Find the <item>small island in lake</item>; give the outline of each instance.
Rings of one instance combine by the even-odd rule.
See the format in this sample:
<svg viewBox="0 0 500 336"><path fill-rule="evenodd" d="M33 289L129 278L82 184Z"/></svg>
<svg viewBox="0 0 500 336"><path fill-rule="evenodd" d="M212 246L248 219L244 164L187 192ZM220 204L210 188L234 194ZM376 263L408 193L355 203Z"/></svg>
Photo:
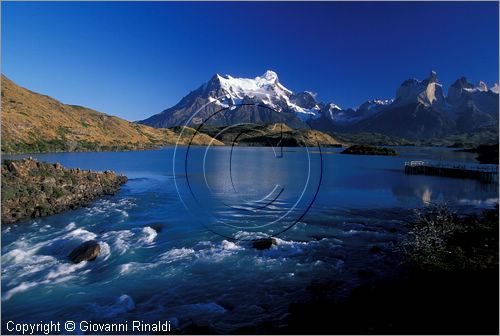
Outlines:
<svg viewBox="0 0 500 336"><path fill-rule="evenodd" d="M53 214L87 205L94 200L104 195L113 195L118 191L121 185L127 182L127 177L111 171L99 172L85 170L65 168L58 163L52 164L39 162L31 158L20 160L5 160L2 164L2 179L1 183L2 199L1 219L3 223L12 223L24 219L34 218Z"/></svg>
<svg viewBox="0 0 500 336"><path fill-rule="evenodd" d="M342 151L341 154L347 154L370 155L377 155L392 156L396 156L399 154L394 150L389 148L364 145L353 145Z"/></svg>

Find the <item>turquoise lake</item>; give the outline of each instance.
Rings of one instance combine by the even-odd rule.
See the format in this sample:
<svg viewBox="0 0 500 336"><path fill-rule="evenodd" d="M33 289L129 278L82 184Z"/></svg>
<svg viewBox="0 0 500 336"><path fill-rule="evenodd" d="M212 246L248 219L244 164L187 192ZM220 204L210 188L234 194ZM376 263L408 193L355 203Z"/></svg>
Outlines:
<svg viewBox="0 0 500 336"><path fill-rule="evenodd" d="M390 251L407 236L405 224L412 219L414 209L445 201L454 212L473 213L492 207L498 202L498 185L475 180L404 174L404 163L411 160L428 160L457 165L475 165L475 154L458 152L447 148L400 147L396 157L340 155L341 149L322 149L284 148L282 155L269 148L218 148L190 147L176 149L169 147L160 150L150 151L36 154L29 155L41 161L58 162L67 167L104 171L111 170L127 175L129 180L116 195L104 197L84 208L2 227L2 318L4 322L74 321L117 322L136 320L150 321L169 320L179 329L191 324L208 325L214 330L224 333L270 321L277 326L286 325L289 304L310 294L307 286L317 280L343 280L337 295L345 295L362 281L357 275L359 270L370 270L380 277L395 271L398 260ZM84 241L93 239L100 242L102 250L96 261L72 265L65 259L69 252ZM277 245L267 250L257 250L252 247L251 238L276 235ZM380 255L369 252L374 244L388 253Z"/></svg>

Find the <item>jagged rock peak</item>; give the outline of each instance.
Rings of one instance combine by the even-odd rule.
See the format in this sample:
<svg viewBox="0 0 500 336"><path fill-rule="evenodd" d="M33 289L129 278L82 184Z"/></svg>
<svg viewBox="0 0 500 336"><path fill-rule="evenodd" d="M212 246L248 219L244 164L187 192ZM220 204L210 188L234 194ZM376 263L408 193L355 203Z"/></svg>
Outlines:
<svg viewBox="0 0 500 336"><path fill-rule="evenodd" d="M488 91L488 87L485 82L481 81L480 80L477 86L478 91L482 91L484 92Z"/></svg>
<svg viewBox="0 0 500 336"><path fill-rule="evenodd" d="M462 76L454 82L451 86L451 87L459 89L466 88L473 88L473 86L472 84L468 82L467 78L464 76Z"/></svg>
<svg viewBox="0 0 500 336"><path fill-rule="evenodd" d="M436 71L432 70L429 76L429 83L438 83L438 80Z"/></svg>
<svg viewBox="0 0 500 336"><path fill-rule="evenodd" d="M498 83L495 83L491 88L490 90L493 92L498 94L500 90L499 91L499 87Z"/></svg>

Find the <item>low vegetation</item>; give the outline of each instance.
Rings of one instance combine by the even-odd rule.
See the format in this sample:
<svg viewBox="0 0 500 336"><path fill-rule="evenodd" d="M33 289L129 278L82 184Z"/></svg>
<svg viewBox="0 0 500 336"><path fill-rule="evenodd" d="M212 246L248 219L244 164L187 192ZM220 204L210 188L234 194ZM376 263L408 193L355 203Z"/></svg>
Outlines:
<svg viewBox="0 0 500 336"><path fill-rule="evenodd" d="M339 133L335 132L331 134L335 137L335 138L344 143L355 144L363 144L373 146L414 146L415 142L407 139L398 137L390 136L378 133L365 132L355 133Z"/></svg>
<svg viewBox="0 0 500 336"><path fill-rule="evenodd" d="M484 127L473 132L452 134L444 137L436 138L410 139L371 132L345 133L334 132L330 134L340 142L352 144L364 144L374 146L419 146L442 147L465 148L475 148L481 144L493 144L498 143L498 127Z"/></svg>
<svg viewBox="0 0 500 336"><path fill-rule="evenodd" d="M445 137L439 138L422 139L416 142L415 141L415 145L422 146L452 147L467 148L475 148L481 144L493 144L498 143L498 127L482 127L484 128L477 129L472 132L468 132L452 134Z"/></svg>
<svg viewBox="0 0 500 336"><path fill-rule="evenodd" d="M470 216L459 216L451 212L446 205L433 205L429 210L417 210L415 219L410 226L409 238L403 245L403 250L408 258L409 264L415 268L428 271L448 271L494 269L498 268L498 252L499 246L498 242L499 230L498 204L494 210L484 210L480 215Z"/></svg>
<svg viewBox="0 0 500 336"><path fill-rule="evenodd" d="M2 138L1 149L3 153L31 153L54 152L93 151L111 151L156 148L167 145L175 145L179 137L179 131L168 129L158 129L134 123L87 108L75 105L67 105L47 96L32 92L17 85L2 75L2 123L1 134ZM213 139L205 134L197 134L192 142L193 146L207 144ZM180 139L180 144L187 144L192 140L188 133ZM222 145L217 140L213 145Z"/></svg>
<svg viewBox="0 0 500 336"><path fill-rule="evenodd" d="M1 218L3 223L12 223L20 220L39 217L54 214L68 209L72 209L86 205L100 196L116 193L122 184L126 182L127 178L110 171L102 172L96 172L77 169L67 169L58 164L43 163L29 158L22 160L5 160L2 164L1 194L2 198Z"/></svg>
<svg viewBox="0 0 500 336"><path fill-rule="evenodd" d="M295 147L315 147L319 145L326 147L341 147L342 143L328 134L316 130L306 129L293 129L285 124L278 123L276 124L268 124L258 125L254 124L246 125L239 125L234 127L228 128L221 126L204 126L202 129L203 132L223 142L227 145L233 144L247 146L272 146ZM224 131L219 134L223 129Z"/></svg>

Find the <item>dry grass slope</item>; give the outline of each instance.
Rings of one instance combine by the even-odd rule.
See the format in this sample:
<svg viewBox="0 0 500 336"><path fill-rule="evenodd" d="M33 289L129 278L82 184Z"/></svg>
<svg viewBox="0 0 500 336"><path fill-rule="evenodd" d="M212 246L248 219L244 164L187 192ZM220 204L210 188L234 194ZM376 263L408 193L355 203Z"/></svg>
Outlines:
<svg viewBox="0 0 500 336"><path fill-rule="evenodd" d="M345 144L337 140L328 134L316 130L308 129L291 129L288 125L280 123L264 124L259 125L253 124L241 124L226 130L223 133L219 134L220 131L226 129L224 126L212 126L208 125L200 129L205 133L222 141L227 145L231 145L235 140L239 145L246 146L259 146L280 145L292 147L315 147L319 145L326 147L332 147L341 146Z"/></svg>
<svg viewBox="0 0 500 336"><path fill-rule="evenodd" d="M147 126L137 124L84 107L64 104L48 96L35 93L17 85L2 74L1 95L2 125L1 129L2 141L2 152L11 153L61 151L120 150L153 148L164 145L172 145L176 143L179 132L168 129L157 129ZM208 144L212 139L209 135L199 134L193 139L192 144L197 145ZM190 142L192 136L184 136L179 142L184 145ZM221 145L220 141L213 141L214 145Z"/></svg>

